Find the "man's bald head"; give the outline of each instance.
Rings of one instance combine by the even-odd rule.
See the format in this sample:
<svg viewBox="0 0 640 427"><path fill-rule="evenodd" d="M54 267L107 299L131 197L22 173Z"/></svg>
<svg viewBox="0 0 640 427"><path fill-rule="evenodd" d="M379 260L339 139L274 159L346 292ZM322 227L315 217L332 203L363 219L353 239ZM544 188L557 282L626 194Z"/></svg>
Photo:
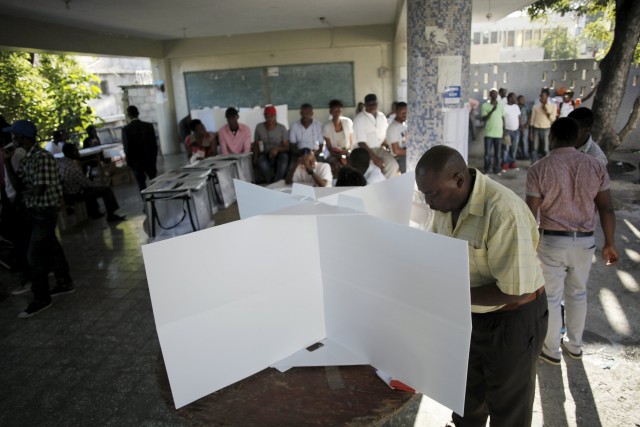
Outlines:
<svg viewBox="0 0 640 427"><path fill-rule="evenodd" d="M453 175L457 173L463 173L467 170L467 166L461 154L455 149L442 145L431 147L421 158L416 167L416 176L422 176L427 174L427 172L439 175L443 172L447 175Z"/></svg>
<svg viewBox="0 0 640 427"><path fill-rule="evenodd" d="M446 146L440 145L431 148L420 159L416 168L416 183L420 191L424 194L426 203L434 210L445 212L460 211L468 201L472 188L472 179L467 167L466 163L458 151Z"/></svg>

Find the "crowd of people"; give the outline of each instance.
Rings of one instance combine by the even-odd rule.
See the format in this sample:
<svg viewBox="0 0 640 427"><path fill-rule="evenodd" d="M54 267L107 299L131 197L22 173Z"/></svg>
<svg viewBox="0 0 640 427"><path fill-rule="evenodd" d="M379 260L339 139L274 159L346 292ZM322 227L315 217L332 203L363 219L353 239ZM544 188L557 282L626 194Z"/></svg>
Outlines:
<svg viewBox="0 0 640 427"><path fill-rule="evenodd" d="M500 175L510 170L519 169L515 160L530 160L532 164L549 153L549 135L551 124L558 118L569 116L581 104L581 100L573 100L573 94L571 90L558 89L556 97L552 97L549 88L543 88L538 98L531 108L527 105L525 97L512 92L507 92L507 88L491 89L489 93L489 99L480 107L480 117L484 123L484 173L494 173Z"/></svg>
<svg viewBox="0 0 640 427"><path fill-rule="evenodd" d="M490 99L482 105L480 114L485 123L484 172L468 167L458 150L439 144L426 152L416 166L416 185L435 214L431 231L468 241L472 321L464 415L452 414L455 425L484 425L488 417L498 425L530 425L538 359L557 367L563 352L572 359L581 359L587 306L587 282L597 244L594 238L597 212L604 235L602 257L608 266L617 263L619 255L615 245L615 216L611 198L606 156L589 133L595 119L591 109L575 105L570 93L564 93L562 102L551 102L548 89L542 89L538 101L529 112L523 96L502 89L490 91ZM228 108L225 113L227 123L215 133L207 131L200 120L191 120L185 146L189 162L219 154L250 154L266 185L279 181L317 186L360 186L383 181L406 171L407 104L397 101L389 118L379 111L376 94L369 94L353 120L342 115L342 102L334 99L329 104L330 119L323 124L315 118L312 105L302 104L299 118L288 129L277 121L275 106L264 107L264 121L258 124L253 135L240 121L238 109ZM56 132L44 150L37 141L35 124L21 119L9 126L0 116L2 131L2 225L10 224L13 240L22 255L19 265L24 278L14 295L32 290L34 299L18 317L30 317L51 306L52 297L75 291L65 256L55 233L58 208L62 200L86 202L90 217L102 217L96 200L102 197L108 221L122 221L112 189L94 183L76 162L80 155L64 131ZM140 189L156 176L157 145L152 124L140 121L136 106L126 109L131 122L122 130L124 148ZM500 174L517 167L517 158L531 160L526 182L526 201L486 175L492 172ZM84 147L101 144L94 127L88 127ZM47 277L53 271L57 285L50 290ZM60 151L64 157L53 158ZM564 299L566 314L561 308Z"/></svg>
<svg viewBox="0 0 640 427"><path fill-rule="evenodd" d="M352 120L342 115L343 103L339 100L329 101L330 119L324 124L315 118L312 104L304 103L300 108L300 119L291 123L289 130L277 120L277 112L275 106L267 105L264 109L264 121L258 124L252 136L248 126L241 124L238 110L232 107L225 110L226 123L216 133L208 131L199 119L191 120L188 125L191 132L184 140L188 161L192 162L219 154L251 153L254 165L265 184L271 184L284 180L286 184L301 183L315 186L354 185L358 183L372 183L395 176L406 171L407 118L407 103L394 101L389 118L378 110L378 102L375 94L368 94L364 99L363 108Z"/></svg>
<svg viewBox="0 0 640 427"><path fill-rule="evenodd" d="M17 120L11 126L0 116L1 137L0 164L1 235L13 244L15 267L22 275L21 281L11 294L18 295L32 291L34 300L17 317L28 318L52 306L52 297L71 293L75 291L65 254L55 234L60 207L70 214L77 203L85 203L89 218L96 219L106 216L99 208L98 199L102 198L108 222L118 222L127 219L116 213L119 206L112 189L91 178L91 164L79 164L80 155L76 145L68 142L69 134L64 130L55 131L51 140L42 146L39 140L37 127L29 120ZM89 126L83 144L85 148L101 144L94 126ZM50 289L48 276L52 272L57 284Z"/></svg>

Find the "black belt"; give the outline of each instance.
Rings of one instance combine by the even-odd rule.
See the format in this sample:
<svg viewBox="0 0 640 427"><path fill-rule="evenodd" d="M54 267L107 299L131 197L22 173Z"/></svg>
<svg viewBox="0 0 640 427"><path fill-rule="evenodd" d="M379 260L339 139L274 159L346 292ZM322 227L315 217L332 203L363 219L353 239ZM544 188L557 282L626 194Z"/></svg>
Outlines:
<svg viewBox="0 0 640 427"><path fill-rule="evenodd" d="M547 230L542 230L541 228L540 232L545 235L557 236L574 237L589 237L594 235L593 231L588 232L570 231Z"/></svg>

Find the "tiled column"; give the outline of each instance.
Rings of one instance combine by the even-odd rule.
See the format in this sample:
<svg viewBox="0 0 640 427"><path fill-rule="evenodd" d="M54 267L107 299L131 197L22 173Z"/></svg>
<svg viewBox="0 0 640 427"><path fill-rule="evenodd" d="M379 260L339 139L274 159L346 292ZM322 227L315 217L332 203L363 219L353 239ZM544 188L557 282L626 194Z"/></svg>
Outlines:
<svg viewBox="0 0 640 427"><path fill-rule="evenodd" d="M469 95L470 68L469 63L471 34L472 0L407 0L408 78L408 169L413 170L421 155L430 147L444 142L444 94L438 91L438 70L439 56L457 56L462 58L460 103L445 105L449 108L462 108Z"/></svg>

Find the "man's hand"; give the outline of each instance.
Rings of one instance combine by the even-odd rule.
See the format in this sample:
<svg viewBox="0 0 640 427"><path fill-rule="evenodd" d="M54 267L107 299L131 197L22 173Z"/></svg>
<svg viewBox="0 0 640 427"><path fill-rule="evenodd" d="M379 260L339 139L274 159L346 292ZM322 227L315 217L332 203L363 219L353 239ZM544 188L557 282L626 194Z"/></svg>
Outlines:
<svg viewBox="0 0 640 427"><path fill-rule="evenodd" d="M617 250L614 245L610 245L608 246L604 246L602 249L602 253L603 259L608 266L617 263L619 255Z"/></svg>
<svg viewBox="0 0 640 427"><path fill-rule="evenodd" d="M313 170L313 160L314 160L312 156L305 156L302 158L304 166L307 171L312 170Z"/></svg>
<svg viewBox="0 0 640 427"><path fill-rule="evenodd" d="M278 150L277 147L273 147L272 149L271 147L269 154L269 158L271 159L275 158L278 154Z"/></svg>
<svg viewBox="0 0 640 427"><path fill-rule="evenodd" d="M371 158L371 162L372 160L374 164L381 169L385 166L385 165L384 161L380 157L376 155L372 155Z"/></svg>

